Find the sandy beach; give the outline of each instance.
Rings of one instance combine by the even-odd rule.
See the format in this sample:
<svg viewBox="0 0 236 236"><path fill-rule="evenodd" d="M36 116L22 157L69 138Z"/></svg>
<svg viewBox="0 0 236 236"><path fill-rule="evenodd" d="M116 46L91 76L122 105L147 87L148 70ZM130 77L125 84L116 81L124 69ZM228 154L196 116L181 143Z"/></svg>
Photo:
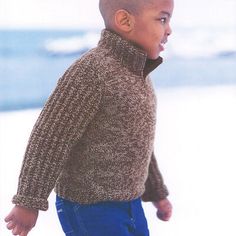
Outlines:
<svg viewBox="0 0 236 236"><path fill-rule="evenodd" d="M157 159L167 185L170 191L170 198L174 207L174 215L169 223L159 221L155 216L155 209L148 203L143 204L148 219L151 236L197 236L201 235L236 236L235 219L236 206L235 201L236 195L235 184L236 174L235 170L236 144L236 86L220 86L218 87L187 87L163 89L157 90L158 103L157 128L155 147ZM3 219L12 206L10 200L16 189L18 176L24 152L30 132L40 110L21 111L0 113L0 231L1 236L12 235L5 228ZM55 193L51 193L49 201L51 206L47 212L41 212L35 229L31 232L30 236L63 236L54 208Z"/></svg>

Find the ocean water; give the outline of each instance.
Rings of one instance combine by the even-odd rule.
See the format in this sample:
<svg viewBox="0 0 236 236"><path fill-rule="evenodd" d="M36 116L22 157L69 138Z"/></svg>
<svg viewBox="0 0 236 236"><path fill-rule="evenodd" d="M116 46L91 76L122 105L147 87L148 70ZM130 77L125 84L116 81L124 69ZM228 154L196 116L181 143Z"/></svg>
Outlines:
<svg viewBox="0 0 236 236"><path fill-rule="evenodd" d="M100 35L100 31L50 30L0 30L0 111L39 107L43 106L46 100L55 86L57 81L69 65L88 49L96 45ZM213 34L202 28L200 33L198 28L190 29L186 27L177 30L176 34L171 39L164 55L164 63L152 73L152 77L155 88L179 86L206 86L236 84L236 32L229 28L223 28L225 37L220 37L221 34L217 31ZM182 36L186 37L185 43L182 43Z"/></svg>

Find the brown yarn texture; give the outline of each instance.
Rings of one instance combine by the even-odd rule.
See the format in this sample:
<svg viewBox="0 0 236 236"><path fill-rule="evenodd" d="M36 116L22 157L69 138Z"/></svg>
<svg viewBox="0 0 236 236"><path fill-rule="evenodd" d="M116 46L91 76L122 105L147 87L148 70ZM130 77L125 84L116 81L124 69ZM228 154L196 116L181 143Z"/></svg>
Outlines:
<svg viewBox="0 0 236 236"><path fill-rule="evenodd" d="M25 154L20 175L17 194L13 198L13 203L23 206L47 211L48 205L48 197L54 187L57 194L66 199L84 204L106 201L126 201L141 197L145 201L157 201L166 197L168 193L160 172L153 152L156 117L156 100L153 88L148 74L158 66L163 61L160 57L156 60L148 60L146 54L140 49L111 31L103 30L98 46L85 54L71 66L59 80L55 89L49 98L39 116L32 131Z"/></svg>

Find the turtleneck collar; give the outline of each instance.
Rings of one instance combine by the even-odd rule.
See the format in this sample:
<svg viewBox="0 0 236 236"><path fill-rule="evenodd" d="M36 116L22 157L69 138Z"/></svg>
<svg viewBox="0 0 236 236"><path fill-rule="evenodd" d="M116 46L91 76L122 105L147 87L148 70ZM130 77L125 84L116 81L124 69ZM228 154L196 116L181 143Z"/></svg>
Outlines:
<svg viewBox="0 0 236 236"><path fill-rule="evenodd" d="M162 63L162 59L163 58L159 57L155 60L152 60L147 58L147 54L141 49L137 46L135 45L131 42L123 38L119 35L118 34L113 32L106 29L105 28L102 32L100 42L99 40L98 46L104 47L110 51L122 64L134 73L145 78L146 76L158 66Z"/></svg>

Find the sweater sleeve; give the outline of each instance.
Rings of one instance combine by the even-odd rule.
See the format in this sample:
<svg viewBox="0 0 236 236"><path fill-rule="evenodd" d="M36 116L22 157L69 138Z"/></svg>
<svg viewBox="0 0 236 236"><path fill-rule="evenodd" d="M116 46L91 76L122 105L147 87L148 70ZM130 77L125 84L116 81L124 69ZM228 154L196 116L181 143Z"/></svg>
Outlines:
<svg viewBox="0 0 236 236"><path fill-rule="evenodd" d="M142 196L142 200L146 202L150 201L151 202L158 201L166 198L168 195L169 194L167 188L164 184L164 182L161 174L158 167L154 153L152 153L151 160L149 167L149 170L148 177L145 184L145 191L143 195Z"/></svg>
<svg viewBox="0 0 236 236"><path fill-rule="evenodd" d="M57 179L64 165L68 158L71 148L82 135L86 127L93 118L99 108L99 104L101 100L102 92L102 88L101 84L96 77L95 72L78 65L80 63L74 63L59 80L57 85L54 91L49 98L38 118L33 128L26 150L19 178L17 194L14 196L12 201L14 204L41 210L48 210L48 197L55 185Z"/></svg>

